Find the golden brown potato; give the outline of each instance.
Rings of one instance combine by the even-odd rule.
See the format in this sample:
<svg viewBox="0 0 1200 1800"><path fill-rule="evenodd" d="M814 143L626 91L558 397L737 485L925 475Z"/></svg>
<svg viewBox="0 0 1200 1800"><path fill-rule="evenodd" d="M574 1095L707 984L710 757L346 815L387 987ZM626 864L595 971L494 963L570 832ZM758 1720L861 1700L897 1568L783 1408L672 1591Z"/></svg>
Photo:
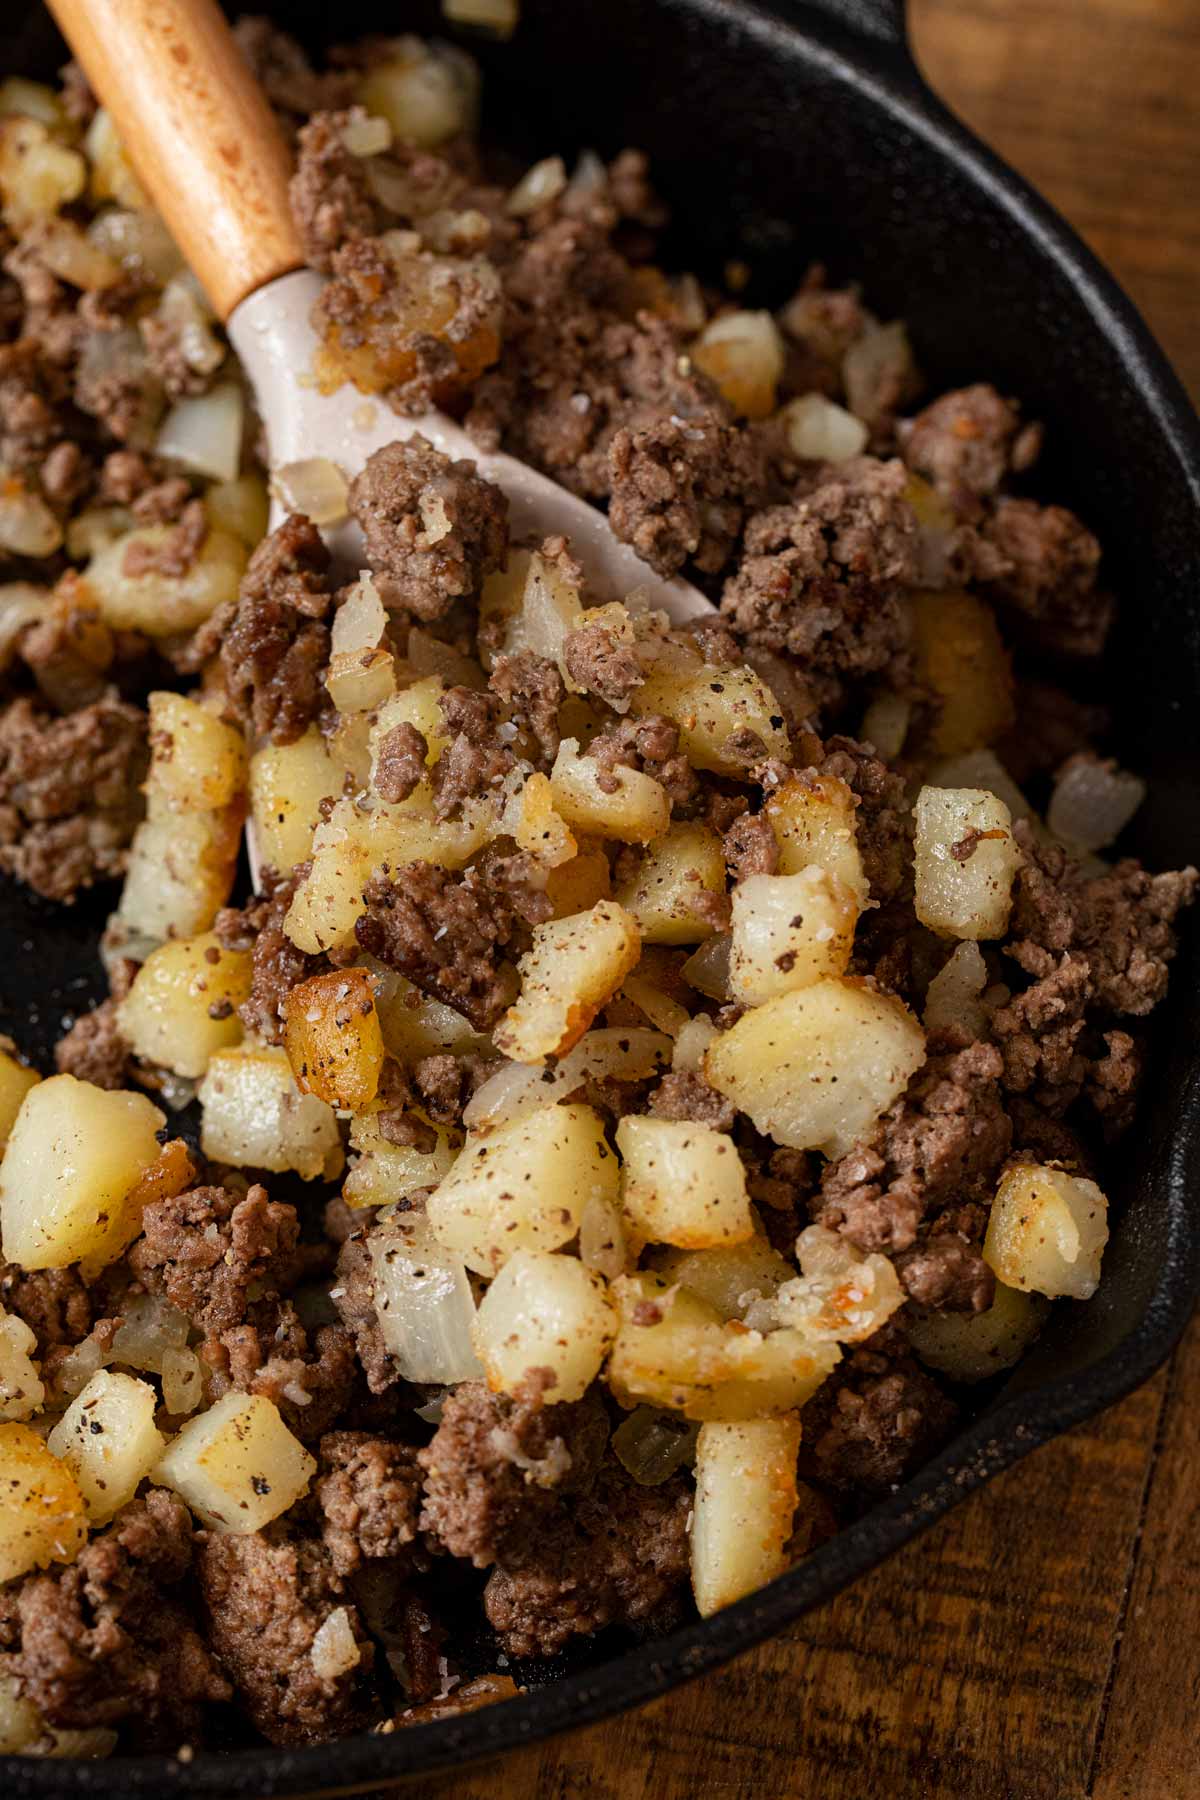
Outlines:
<svg viewBox="0 0 1200 1800"><path fill-rule="evenodd" d="M616 898L636 920L644 941L650 944L695 944L709 936L720 924L719 910L726 890L726 869L721 841L711 827L699 822L682 821L674 823L648 847L635 873L619 887Z"/></svg>
<svg viewBox="0 0 1200 1800"><path fill-rule="evenodd" d="M520 959L521 993L492 1035L498 1051L516 1061L530 1063L565 1055L586 1031L598 1011L610 999L639 958L641 940L635 918L615 901L600 901L592 910L534 928L532 949Z"/></svg>
<svg viewBox="0 0 1200 1800"><path fill-rule="evenodd" d="M346 1111L359 1112L376 1097L385 1052L372 979L365 969L353 968L316 975L289 991L283 1006L283 1042L298 1088Z"/></svg>
<svg viewBox="0 0 1200 1800"><path fill-rule="evenodd" d="M856 894L860 905L865 905L869 895L856 838L856 800L848 786L837 777L804 772L775 790L768 798L765 809L779 847L779 873L786 875L800 872L813 865L821 867Z"/></svg>
<svg viewBox="0 0 1200 1800"><path fill-rule="evenodd" d="M914 594L911 601L918 680L937 697L939 708L930 741L930 750L937 756L953 756L994 742L1014 720L1014 690L1011 663L991 608L979 597L960 591L931 591Z"/></svg>

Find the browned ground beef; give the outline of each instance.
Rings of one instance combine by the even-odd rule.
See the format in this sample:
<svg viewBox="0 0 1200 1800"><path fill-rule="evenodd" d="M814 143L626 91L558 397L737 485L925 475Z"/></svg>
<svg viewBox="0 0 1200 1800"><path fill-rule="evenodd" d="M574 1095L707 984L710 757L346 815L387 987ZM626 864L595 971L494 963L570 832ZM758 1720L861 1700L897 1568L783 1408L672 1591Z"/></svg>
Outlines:
<svg viewBox="0 0 1200 1800"><path fill-rule="evenodd" d="M478 475L471 461L452 462L419 435L375 451L350 487L350 508L363 530L367 553L380 593L387 604L408 609L422 619L439 619L458 598L478 592L485 576L503 563L507 547L507 502L498 488Z"/></svg>
<svg viewBox="0 0 1200 1800"><path fill-rule="evenodd" d="M230 699L257 736L271 736L277 743L289 743L301 736L318 712L324 693L321 677L329 655L329 631L323 621L331 603L327 575L330 557L318 533L308 520L294 514L256 549L244 576L237 610L225 633L220 653Z"/></svg>

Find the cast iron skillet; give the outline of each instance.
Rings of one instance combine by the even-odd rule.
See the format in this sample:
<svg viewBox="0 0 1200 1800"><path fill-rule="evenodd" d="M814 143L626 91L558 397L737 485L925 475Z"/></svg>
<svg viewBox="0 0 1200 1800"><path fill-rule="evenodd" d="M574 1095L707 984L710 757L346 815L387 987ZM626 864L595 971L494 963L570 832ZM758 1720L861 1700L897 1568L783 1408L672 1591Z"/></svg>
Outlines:
<svg viewBox="0 0 1200 1800"><path fill-rule="evenodd" d="M1153 782L1136 846L1158 868L1200 858L1200 737L1195 724L1200 661L1200 428L1178 384L1127 299L1056 215L954 121L922 82L905 45L901 0L525 0L515 43L483 51L490 130L522 150L643 145L675 212L680 265L741 255L753 266L763 297L781 299L812 255L864 280L876 311L906 317L934 388L983 377L1020 396L1050 427L1041 491L1074 507L1101 532L1124 619L1109 661L1108 688L1119 709L1118 751ZM1192 1194L1200 1174L1200 1011L1194 931L1174 974L1173 999L1158 1025L1148 1104L1114 1191L1122 1208L1098 1296L1085 1308L1062 1303L1036 1351L944 1452L888 1499L759 1595L661 1641L598 1655L517 1700L453 1721L301 1751L243 1751L182 1764L162 1757L72 1766L0 1759L0 1788L8 1796L154 1794L277 1796L359 1791L482 1756L637 1704L749 1647L841 1589L1027 1451L1107 1406L1145 1378L1174 1345L1200 1289L1200 1224ZM94 931L108 903L62 917L11 889L0 894L0 1025L46 1065L65 1014L95 998ZM343 0L333 25L323 0L292 0L275 10L301 36L439 28L436 5ZM0 68L43 73L59 51L41 8L31 3L0 27Z"/></svg>

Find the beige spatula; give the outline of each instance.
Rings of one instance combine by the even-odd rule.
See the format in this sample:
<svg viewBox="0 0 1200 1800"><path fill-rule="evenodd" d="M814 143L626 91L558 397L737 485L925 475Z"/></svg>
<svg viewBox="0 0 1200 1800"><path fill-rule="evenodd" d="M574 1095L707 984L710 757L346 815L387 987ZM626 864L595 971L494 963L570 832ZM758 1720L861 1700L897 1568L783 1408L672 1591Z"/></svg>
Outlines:
<svg viewBox="0 0 1200 1800"><path fill-rule="evenodd" d="M598 596L616 599L637 586L678 622L712 611L707 599L682 580L664 580L614 536L603 514L512 457L481 454L463 431L442 414L405 418L378 401L368 405L351 385L327 397L302 378L311 367L316 339L308 319L323 279L307 269L288 203L288 147L214 0L49 0L50 7L98 97L107 108L141 180L222 320L255 391L275 468L318 455L336 462L351 478L375 449L418 431L450 457L470 456L508 498L513 538L564 533ZM349 523L325 534L335 552L353 567L359 559L356 527Z"/></svg>

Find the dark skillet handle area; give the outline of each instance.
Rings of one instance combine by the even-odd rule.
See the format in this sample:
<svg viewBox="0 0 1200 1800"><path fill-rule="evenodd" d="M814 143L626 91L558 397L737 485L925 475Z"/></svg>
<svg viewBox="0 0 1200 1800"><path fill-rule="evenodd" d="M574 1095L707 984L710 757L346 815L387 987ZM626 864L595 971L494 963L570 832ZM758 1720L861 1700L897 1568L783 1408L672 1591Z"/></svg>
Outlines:
<svg viewBox="0 0 1200 1800"><path fill-rule="evenodd" d="M520 28L509 46L470 40L484 70L484 133L525 158L591 147L608 156L630 143L646 150L675 220L663 261L715 272L735 256L751 268L750 307L783 301L814 259L861 284L880 318L905 318L932 392L986 378L1047 424L1047 448L1033 491L1069 505L1104 539L1104 580L1121 598L1119 625L1102 667L1057 672L1083 693L1104 695L1115 712L1114 754L1152 783L1130 847L1158 869L1200 858L1200 423L1130 301L1055 212L957 122L923 82L907 48L900 0L523 0ZM1200 1293L1200 932L1193 916L1154 1035L1144 1111L1109 1183L1115 1222L1099 1295L1085 1306L1061 1302L1038 1348L930 1465L771 1587L709 1620L648 1644L606 1644L516 1701L415 1729L301 1750L73 1765L0 1759L0 1793L8 1800L50 1796L292 1796L388 1789L408 1775L446 1768L639 1704L741 1651L822 1603L1025 1452L1109 1405L1145 1378L1171 1350ZM44 1069L65 1017L98 997L94 945L115 891L61 913L0 885L0 1023ZM311 45L377 31L449 34L437 0L291 1L271 7L250 0ZM11 0L0 19L0 69L49 75L63 53L35 0Z"/></svg>

